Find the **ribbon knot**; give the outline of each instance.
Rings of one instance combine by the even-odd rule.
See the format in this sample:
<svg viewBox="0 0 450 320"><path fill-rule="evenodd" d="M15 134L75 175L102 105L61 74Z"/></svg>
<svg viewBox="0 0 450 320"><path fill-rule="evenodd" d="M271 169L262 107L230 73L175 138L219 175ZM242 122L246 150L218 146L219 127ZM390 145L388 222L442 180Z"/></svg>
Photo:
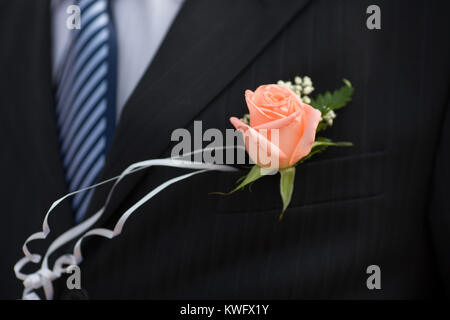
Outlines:
<svg viewBox="0 0 450 320"><path fill-rule="evenodd" d="M41 269L36 272L28 275L27 275L23 282L25 289L23 297L26 300L37 300L40 298L32 291L43 287L46 297L51 299L53 296L53 290L52 281L60 276L48 269Z"/></svg>
<svg viewBox="0 0 450 320"><path fill-rule="evenodd" d="M56 278L58 277L55 273L50 270L46 269L41 269L36 272L26 276L25 281L24 279L23 283L26 288L35 289L45 286Z"/></svg>
<svg viewBox="0 0 450 320"><path fill-rule="evenodd" d="M28 300L40 300L40 297L33 291L42 287L47 300L53 299L54 292L52 282L61 276L61 274L67 272L74 265L79 265L83 258L81 252L81 245L83 240L87 237L96 235L111 239L121 234L123 228L129 216L133 214L136 210L164 189L175 183L186 179L195 175L209 171L221 171L226 172L239 171L236 168L225 165L220 165L166 158L167 159L156 159L143 161L132 164L123 171L120 175L66 195L53 203L45 216L42 230L29 236L25 242L22 249L25 255L14 266L14 271L17 278L23 281L24 289L21 299ZM93 215L74 227L69 229L55 239L50 245L42 260L41 269L28 275L21 272L21 269L30 262L37 263L41 262L41 256L30 252L27 246L29 242L40 239L45 239L50 232L50 228L48 224L48 219L54 208L65 199L81 192L89 190L113 181L115 182L108 194L106 201L103 207ZM153 166L161 166L192 169L196 171L170 179L148 193L132 206L120 217L113 230L102 228L90 229L98 220L102 215L117 185L125 176ZM48 269L48 259L51 254L70 241L77 239L72 254L69 253L61 256L55 262L53 269ZM216 150L215 149L204 149L196 151L191 154L208 150Z"/></svg>
<svg viewBox="0 0 450 320"><path fill-rule="evenodd" d="M41 283L42 283L41 279L41 275L38 273L34 273L29 275L28 275L23 282L24 286L24 287L32 289L37 289L41 287Z"/></svg>

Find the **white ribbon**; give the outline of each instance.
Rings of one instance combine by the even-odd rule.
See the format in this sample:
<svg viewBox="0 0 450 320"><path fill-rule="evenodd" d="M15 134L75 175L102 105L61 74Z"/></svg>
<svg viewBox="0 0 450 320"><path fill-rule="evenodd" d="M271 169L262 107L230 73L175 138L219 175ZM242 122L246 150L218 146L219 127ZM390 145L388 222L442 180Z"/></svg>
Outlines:
<svg viewBox="0 0 450 320"><path fill-rule="evenodd" d="M212 171L222 171L226 172L237 171L238 169L225 165L219 165L175 159L171 158L161 159L148 160L132 164L127 168L118 176L101 182L89 187L67 194L53 203L45 216L42 227L42 231L33 234L27 238L22 248L23 252L25 256L16 263L14 267L14 271L17 278L23 281L24 288L22 296L23 300L40 300L40 297L33 291L42 287L47 300L53 299L53 287L52 282L68 271L70 266L80 264L83 259L81 248L81 244L85 238L95 235L111 239L121 234L123 227L130 216L140 207L157 194L169 186L175 183L201 173ZM102 228L97 228L89 230L99 219L103 214L117 185L128 175L153 166L161 166L192 169L196 171L173 178L163 183L148 193L132 206L120 217L113 230ZM103 185L113 181L115 182L108 194L106 201L103 207L93 215L81 223L63 233L52 242L48 248L43 258L40 254L31 253L28 248L28 244L33 241L46 238L50 232L50 228L48 222L48 218L55 208L64 200L78 193ZM73 253L65 254L59 257L55 262L54 266L51 270L48 265L49 256L62 246L69 242L79 237L74 247ZM42 260L39 270L30 274L25 274L21 272L22 268L30 262L37 264ZM207 149L194 152L183 156L186 157L199 152L205 152Z"/></svg>

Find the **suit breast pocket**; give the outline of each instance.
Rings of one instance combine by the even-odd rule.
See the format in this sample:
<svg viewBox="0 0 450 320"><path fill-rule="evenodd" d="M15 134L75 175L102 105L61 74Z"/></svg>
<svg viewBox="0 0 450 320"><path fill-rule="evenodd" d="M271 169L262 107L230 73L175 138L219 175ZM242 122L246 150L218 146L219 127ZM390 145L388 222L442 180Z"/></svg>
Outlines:
<svg viewBox="0 0 450 320"><path fill-rule="evenodd" d="M385 155L383 151L352 156L307 162L297 167L295 181L295 185L291 203L289 208L294 209L299 207L320 205L352 200L361 200L368 199L382 195L384 191L384 165ZM279 191L279 174L272 176L267 176L255 182L251 187L227 196L218 196L216 203L216 212L220 214L259 213L281 211L282 204ZM220 175L217 182L219 186L233 186L236 180L246 172L241 172L224 175Z"/></svg>

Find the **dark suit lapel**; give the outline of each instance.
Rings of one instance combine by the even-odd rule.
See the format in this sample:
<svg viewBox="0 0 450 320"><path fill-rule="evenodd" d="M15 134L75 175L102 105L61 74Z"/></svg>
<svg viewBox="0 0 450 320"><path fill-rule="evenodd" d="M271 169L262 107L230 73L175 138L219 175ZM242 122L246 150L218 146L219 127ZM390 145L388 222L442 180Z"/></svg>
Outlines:
<svg viewBox="0 0 450 320"><path fill-rule="evenodd" d="M310 0L265 1L261 0L186 0L157 55L125 107L102 176L102 180L117 175L133 162L160 157L170 144L171 133L174 129L185 127L222 91L283 28ZM142 174L135 174L123 182L113 197L104 218L114 211L139 180ZM108 188L103 188L95 193L91 206L91 210L100 208L105 200Z"/></svg>
<svg viewBox="0 0 450 320"><path fill-rule="evenodd" d="M12 62L2 72L13 75L11 79L12 87L1 92L13 103L5 107L10 108L18 125L15 132L11 132L12 140L16 134L18 141L24 142L24 147L29 157L29 164L48 178L47 182L35 181L31 176L28 183L35 186L36 196L42 199L56 199L66 193L63 170L60 159L53 98L52 92L51 41L51 31L50 0L38 0L36 1L15 1L7 4L5 10L21 12L23 23L18 24L13 19L10 27L12 40L8 44L8 51L15 54L11 58ZM53 228L64 228L73 223L73 216L69 206L64 203L58 214L58 219L51 222ZM16 85L15 80L20 78L20 83ZM10 16L18 15L14 13Z"/></svg>

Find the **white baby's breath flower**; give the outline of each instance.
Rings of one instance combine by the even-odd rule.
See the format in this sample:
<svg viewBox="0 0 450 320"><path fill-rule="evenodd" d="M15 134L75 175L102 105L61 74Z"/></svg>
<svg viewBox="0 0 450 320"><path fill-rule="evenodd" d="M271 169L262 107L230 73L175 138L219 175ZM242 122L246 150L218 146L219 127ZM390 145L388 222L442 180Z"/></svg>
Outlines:
<svg viewBox="0 0 450 320"><path fill-rule="evenodd" d="M304 103L309 104L311 103L311 99L307 96L304 96L301 98Z"/></svg>
<svg viewBox="0 0 450 320"><path fill-rule="evenodd" d="M323 120L327 122L327 124L331 126L333 123L333 121L336 117L336 113L332 110L328 111L325 115L322 116Z"/></svg>
<svg viewBox="0 0 450 320"><path fill-rule="evenodd" d="M312 81L310 77L307 76L303 77L297 76L294 78L294 82L290 81L286 81L280 80L276 83L279 85L282 85L290 89L295 93L306 103L311 103L311 99L307 96L310 94L314 91L314 89Z"/></svg>
<svg viewBox="0 0 450 320"><path fill-rule="evenodd" d="M308 95L314 91L314 87L310 86L307 86L303 88L303 93L304 95Z"/></svg>
<svg viewBox="0 0 450 320"><path fill-rule="evenodd" d="M306 86L312 86L312 81L310 77L306 76L303 79L303 85Z"/></svg>

